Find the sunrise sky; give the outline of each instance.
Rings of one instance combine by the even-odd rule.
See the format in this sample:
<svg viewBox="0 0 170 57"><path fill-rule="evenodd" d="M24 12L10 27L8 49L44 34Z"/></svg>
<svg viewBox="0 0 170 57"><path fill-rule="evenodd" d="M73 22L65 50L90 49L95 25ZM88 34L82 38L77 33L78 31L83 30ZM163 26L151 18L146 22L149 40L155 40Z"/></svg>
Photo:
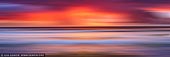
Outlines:
<svg viewBox="0 0 170 57"><path fill-rule="evenodd" d="M132 23L149 24L153 23L154 24L170 24L170 0L0 0L0 26L69 26L73 25L78 26L110 26L114 25L118 23Z"/></svg>

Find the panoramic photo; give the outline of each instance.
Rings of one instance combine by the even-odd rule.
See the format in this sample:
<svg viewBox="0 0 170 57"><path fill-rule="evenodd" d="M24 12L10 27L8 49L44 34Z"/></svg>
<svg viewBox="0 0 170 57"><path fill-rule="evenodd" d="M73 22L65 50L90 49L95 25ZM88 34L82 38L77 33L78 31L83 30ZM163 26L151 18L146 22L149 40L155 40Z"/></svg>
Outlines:
<svg viewBox="0 0 170 57"><path fill-rule="evenodd" d="M170 57L170 0L0 0L0 57Z"/></svg>

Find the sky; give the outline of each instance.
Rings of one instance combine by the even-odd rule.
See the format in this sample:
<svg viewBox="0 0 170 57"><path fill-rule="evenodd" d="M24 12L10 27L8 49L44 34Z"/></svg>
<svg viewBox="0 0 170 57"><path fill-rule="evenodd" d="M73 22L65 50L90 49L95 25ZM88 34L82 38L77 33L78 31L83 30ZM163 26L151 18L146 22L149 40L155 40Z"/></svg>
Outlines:
<svg viewBox="0 0 170 57"><path fill-rule="evenodd" d="M135 23L146 24L170 24L170 0L0 0L0 24L1 28L3 26L73 26L71 25L78 26L113 26L119 24L117 23L122 24L126 23L131 24Z"/></svg>

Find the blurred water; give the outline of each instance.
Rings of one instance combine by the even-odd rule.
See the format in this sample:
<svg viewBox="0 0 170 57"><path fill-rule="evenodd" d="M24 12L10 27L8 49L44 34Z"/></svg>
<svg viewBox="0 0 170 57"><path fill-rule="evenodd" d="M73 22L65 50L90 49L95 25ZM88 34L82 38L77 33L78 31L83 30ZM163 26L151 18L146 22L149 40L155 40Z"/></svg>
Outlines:
<svg viewBox="0 0 170 57"><path fill-rule="evenodd" d="M107 53L126 54L130 54L143 55L151 57L169 57L170 51L170 28L148 29L110 29L90 30L40 30L16 29L6 29L2 28L4 29L0 29L0 53L42 53L53 54L69 52L71 53L74 52L102 52Z"/></svg>

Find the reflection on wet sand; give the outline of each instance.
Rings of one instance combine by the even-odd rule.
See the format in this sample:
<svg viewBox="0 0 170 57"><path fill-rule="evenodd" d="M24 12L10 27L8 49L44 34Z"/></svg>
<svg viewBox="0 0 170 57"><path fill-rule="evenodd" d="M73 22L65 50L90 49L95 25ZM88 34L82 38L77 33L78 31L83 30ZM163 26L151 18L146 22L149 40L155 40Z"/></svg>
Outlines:
<svg viewBox="0 0 170 57"><path fill-rule="evenodd" d="M77 57L75 56L76 55L72 56L73 54L80 55L82 56L77 56L78 57L85 56L83 55L92 56L89 54L96 55L91 57L98 57L99 53L102 57L103 55L107 57L109 54L109 56L126 55L125 57L127 57L127 55L135 55L147 57L146 56L152 57L156 56L158 57L165 56L165 57L169 56L168 51L170 51L169 46L170 48L169 36L170 38L170 34L168 31L155 31L157 30L151 31L147 31L150 29L142 29L142 32L127 32L128 31L132 31L131 29L127 29L126 32L112 32L113 31L117 29L110 30L112 29L94 30L44 30L38 31L40 30L35 30L29 31L25 29L21 30L18 30L10 31L10 28L9 31L7 30L0 32L0 53L45 53L52 56L49 57L54 57L51 55L58 56L59 56L63 54L67 54L70 56L75 57ZM64 57L68 57L69 56L65 55ZM124 56L119 56L122 57ZM129 56L132 57L134 56Z"/></svg>

